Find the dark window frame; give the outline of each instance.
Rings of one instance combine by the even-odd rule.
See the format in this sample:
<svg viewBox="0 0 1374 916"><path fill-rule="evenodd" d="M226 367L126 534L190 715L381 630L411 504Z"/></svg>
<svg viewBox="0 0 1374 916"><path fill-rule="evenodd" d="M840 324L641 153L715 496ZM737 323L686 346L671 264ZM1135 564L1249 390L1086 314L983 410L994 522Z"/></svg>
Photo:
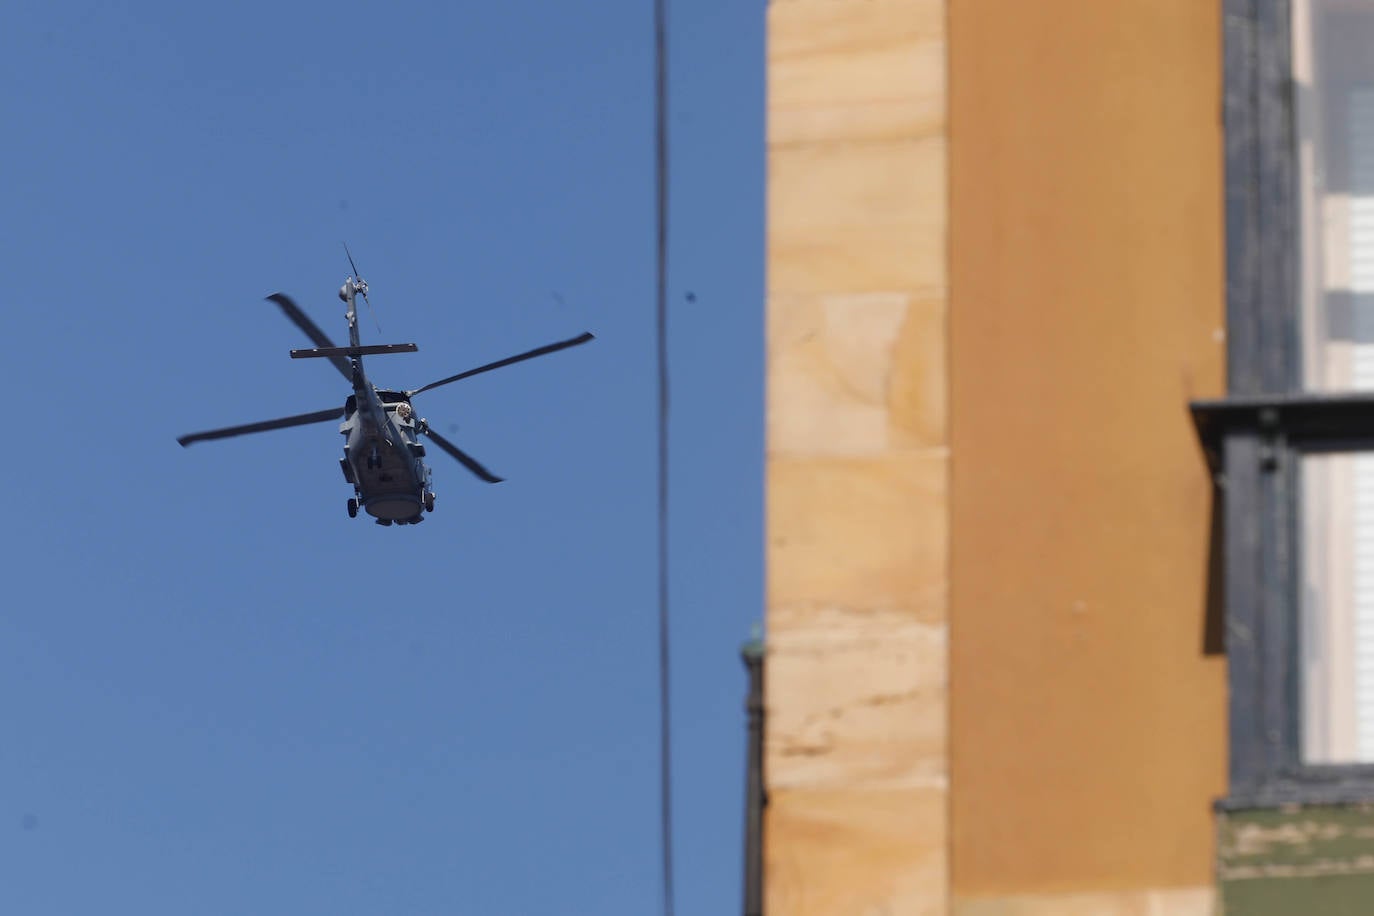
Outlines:
<svg viewBox="0 0 1374 916"><path fill-rule="evenodd" d="M1226 274L1228 365L1228 398L1195 402L1190 406L1217 482L1223 531L1226 652L1228 656L1230 754L1228 796L1217 804L1226 809L1374 800L1374 765L1314 765L1302 763L1298 650L1301 515L1299 469L1305 454L1374 449L1374 393L1332 394L1302 392L1299 275L1299 207L1289 0L1223 0Z"/></svg>

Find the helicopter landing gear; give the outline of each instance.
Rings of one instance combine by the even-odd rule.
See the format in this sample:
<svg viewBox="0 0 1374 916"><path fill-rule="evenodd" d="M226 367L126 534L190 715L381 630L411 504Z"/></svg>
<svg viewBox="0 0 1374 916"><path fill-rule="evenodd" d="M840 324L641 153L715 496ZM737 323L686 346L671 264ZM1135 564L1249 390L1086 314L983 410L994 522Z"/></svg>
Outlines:
<svg viewBox="0 0 1374 916"><path fill-rule="evenodd" d="M358 513L359 505L356 498L349 498L347 502L347 510L350 518L356 518Z"/></svg>
<svg viewBox="0 0 1374 916"><path fill-rule="evenodd" d="M432 512L435 504L435 493L426 490L423 501L426 512Z"/></svg>

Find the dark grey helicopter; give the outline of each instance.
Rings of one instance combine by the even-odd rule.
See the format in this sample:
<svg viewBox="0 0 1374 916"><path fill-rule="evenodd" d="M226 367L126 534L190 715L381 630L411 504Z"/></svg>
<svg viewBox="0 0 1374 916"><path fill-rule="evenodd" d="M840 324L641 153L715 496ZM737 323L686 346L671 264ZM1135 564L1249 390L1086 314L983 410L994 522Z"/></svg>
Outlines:
<svg viewBox="0 0 1374 916"><path fill-rule="evenodd" d="M357 322L356 298L360 293L369 306L367 285L358 275L350 254L352 273L338 293L347 306L349 347L337 347L291 299L280 292L269 297L318 347L291 351L291 358L326 358L354 387L343 407L186 435L176 440L184 447L191 443L341 419L340 431L345 437L344 457L339 460L346 481L354 486L355 494L347 503L349 517L356 517L360 507L382 525L419 523L435 503L430 470L425 463L425 447L418 439L422 434L481 479L490 483L502 482L470 456L430 428L425 419L416 416L410 401L414 395L478 374L591 341L594 335L587 333L488 364L409 390L380 389L371 384L364 373L362 356L417 351L415 343L361 346Z"/></svg>

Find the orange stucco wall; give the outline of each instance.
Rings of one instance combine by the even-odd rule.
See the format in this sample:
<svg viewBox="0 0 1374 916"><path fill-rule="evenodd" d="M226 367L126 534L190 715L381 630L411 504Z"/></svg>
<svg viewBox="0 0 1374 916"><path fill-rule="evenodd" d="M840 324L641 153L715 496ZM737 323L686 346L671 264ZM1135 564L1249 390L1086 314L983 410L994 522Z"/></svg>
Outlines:
<svg viewBox="0 0 1374 916"><path fill-rule="evenodd" d="M951 892L955 899L1210 884L1212 863L1211 802L1225 791L1225 658L1205 651L1211 489L1185 406L1191 397L1221 394L1224 374L1220 6L1206 0L950 0L948 20L949 71L950 809Z"/></svg>

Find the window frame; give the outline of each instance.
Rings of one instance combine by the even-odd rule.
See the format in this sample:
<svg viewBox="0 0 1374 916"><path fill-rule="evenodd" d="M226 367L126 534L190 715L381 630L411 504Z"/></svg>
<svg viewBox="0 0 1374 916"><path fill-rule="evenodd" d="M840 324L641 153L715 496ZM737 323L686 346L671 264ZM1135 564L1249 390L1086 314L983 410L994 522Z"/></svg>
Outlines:
<svg viewBox="0 0 1374 916"><path fill-rule="evenodd" d="M1224 615L1228 666L1230 751L1228 795L1217 806L1229 810L1290 804L1374 801L1374 764L1303 764L1299 668L1301 495L1300 463L1307 454L1374 450L1374 392L1333 393L1303 392L1299 186L1292 58L1292 12L1290 0L1223 0L1223 112L1226 246L1227 398L1190 404L1217 485L1222 522Z"/></svg>

